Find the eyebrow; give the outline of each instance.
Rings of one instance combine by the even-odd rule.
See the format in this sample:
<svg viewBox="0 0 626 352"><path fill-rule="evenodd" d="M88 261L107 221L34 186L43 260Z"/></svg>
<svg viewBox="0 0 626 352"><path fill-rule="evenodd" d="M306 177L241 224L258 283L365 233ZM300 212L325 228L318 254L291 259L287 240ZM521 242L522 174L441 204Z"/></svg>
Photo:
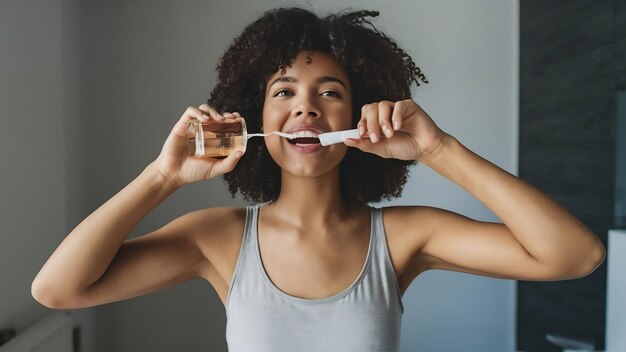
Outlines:
<svg viewBox="0 0 626 352"><path fill-rule="evenodd" d="M315 82L317 84L329 82L335 82L341 84L347 91L347 88L343 81L337 78L330 76L324 76L317 78ZM273 81L268 88L268 89L273 85L276 83L280 82L284 82L295 83L299 81L295 78L291 76L283 76L285 77L280 77Z"/></svg>

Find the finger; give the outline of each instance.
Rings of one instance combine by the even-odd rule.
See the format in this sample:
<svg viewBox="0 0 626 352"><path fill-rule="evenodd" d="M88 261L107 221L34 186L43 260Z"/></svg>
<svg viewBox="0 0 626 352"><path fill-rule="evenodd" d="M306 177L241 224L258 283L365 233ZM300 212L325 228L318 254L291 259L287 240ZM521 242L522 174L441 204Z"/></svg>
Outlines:
<svg viewBox="0 0 626 352"><path fill-rule="evenodd" d="M369 104L365 110L366 117L367 121L367 129L370 139L373 143L377 143L380 139L380 127L378 121L378 103Z"/></svg>
<svg viewBox="0 0 626 352"><path fill-rule="evenodd" d="M237 117L237 116L230 112L226 112L222 115L227 119L233 119Z"/></svg>
<svg viewBox="0 0 626 352"><path fill-rule="evenodd" d="M393 122L393 129L397 130L401 129L403 117L406 116L408 111L410 107L412 100L408 99L410 100L405 100L396 102L393 113L391 118Z"/></svg>
<svg viewBox="0 0 626 352"><path fill-rule="evenodd" d="M189 106L183 115L184 118L186 114L189 119L194 118L201 121L208 121L211 117L207 116L206 112L198 108L193 106Z"/></svg>
<svg viewBox="0 0 626 352"><path fill-rule="evenodd" d="M206 104L204 104L199 107L190 106L188 107L174 126L172 131L176 136L186 138L187 134L187 126L189 122L193 119L200 121L200 123L206 123L212 119L220 121L224 119L219 118L215 109L211 107Z"/></svg>
<svg viewBox="0 0 626 352"><path fill-rule="evenodd" d="M215 120L224 120L224 116L218 113L218 111L214 108L207 104L202 104L199 108L202 112L213 118Z"/></svg>
<svg viewBox="0 0 626 352"><path fill-rule="evenodd" d="M392 111L394 110L394 103L389 101L383 101L378 104L378 111L379 125L382 131L387 138L391 138L393 133L392 128L390 120L391 120Z"/></svg>
<svg viewBox="0 0 626 352"><path fill-rule="evenodd" d="M350 147L353 147L365 152L367 152L369 148L368 147L372 144L370 140L366 138L362 139L361 139L348 138L344 140L344 144Z"/></svg>
<svg viewBox="0 0 626 352"><path fill-rule="evenodd" d="M198 119L201 123L208 121L208 117L203 116L203 111L193 106L189 106L181 116L174 126L172 132L177 136L185 138L186 136L187 124L193 119Z"/></svg>
<svg viewBox="0 0 626 352"><path fill-rule="evenodd" d="M364 152L378 154L376 155L381 155L379 152L383 144L374 144L370 139L366 138L360 139L355 139L349 138L344 140L344 144L350 147L356 148Z"/></svg>
<svg viewBox="0 0 626 352"><path fill-rule="evenodd" d="M359 131L360 138L361 137L366 137L366 131L367 133L366 126L366 121L364 112L365 110L365 105L364 105L361 110L361 117L358 123L357 124L357 128Z"/></svg>
<svg viewBox="0 0 626 352"><path fill-rule="evenodd" d="M233 170L243 155L243 152L237 150L237 152L229 154L226 158L218 160L214 164L212 171L215 171L215 174L218 175L224 174Z"/></svg>

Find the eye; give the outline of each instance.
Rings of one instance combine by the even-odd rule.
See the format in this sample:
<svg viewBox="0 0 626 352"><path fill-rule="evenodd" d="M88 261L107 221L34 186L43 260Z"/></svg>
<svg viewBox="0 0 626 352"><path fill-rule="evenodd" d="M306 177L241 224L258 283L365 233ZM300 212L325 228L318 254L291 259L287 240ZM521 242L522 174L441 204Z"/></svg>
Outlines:
<svg viewBox="0 0 626 352"><path fill-rule="evenodd" d="M331 91L326 91L321 94L323 95L327 93L328 93L330 94L326 96L333 96L339 98L340 98L340 96L337 92Z"/></svg>
<svg viewBox="0 0 626 352"><path fill-rule="evenodd" d="M288 90L281 90L277 91L274 95L274 97L278 97L285 96L283 93L291 94L292 93Z"/></svg>

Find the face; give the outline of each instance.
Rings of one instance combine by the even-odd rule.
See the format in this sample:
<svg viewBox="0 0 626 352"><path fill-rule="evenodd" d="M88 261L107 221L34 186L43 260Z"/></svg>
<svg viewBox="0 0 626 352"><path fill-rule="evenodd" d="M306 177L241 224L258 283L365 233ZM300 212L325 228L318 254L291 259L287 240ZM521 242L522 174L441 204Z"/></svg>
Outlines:
<svg viewBox="0 0 626 352"><path fill-rule="evenodd" d="M263 110L263 132L281 131L288 133L296 133L302 136L316 136L321 133L347 129L351 128L352 107L350 82L344 68L328 54L319 52L302 51L297 56L291 66L286 66L284 70L279 70L270 77L266 86L265 99ZM324 147L317 143L300 146L291 143L285 138L272 135L264 138L267 148L274 161L285 171L296 175L313 177L324 173L338 166L349 148L342 143ZM312 141L301 140L304 144Z"/></svg>

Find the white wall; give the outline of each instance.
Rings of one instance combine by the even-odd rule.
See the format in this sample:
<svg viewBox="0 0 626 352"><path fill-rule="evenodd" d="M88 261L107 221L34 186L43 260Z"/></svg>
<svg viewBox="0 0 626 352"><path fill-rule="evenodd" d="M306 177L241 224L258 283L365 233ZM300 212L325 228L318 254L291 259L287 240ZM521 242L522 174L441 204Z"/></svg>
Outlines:
<svg viewBox="0 0 626 352"><path fill-rule="evenodd" d="M235 35L265 10L281 5L299 5L324 12L347 8L380 10L381 16L373 22L401 44L409 52L431 82L415 90L414 99L448 132L474 151L512 173L517 173L518 6L516 0L416 1L343 1L340 6L333 2L276 1L254 2L241 0L199 1L107 1L71 2L70 16L77 29L60 34L59 5L61 1L40 1L35 11L26 5L37 1L0 1L0 30L8 23L26 33L34 26L53 40L36 37L37 50L23 46L25 37L0 31L3 77L6 70L12 79L2 81L1 107L3 143L18 144L17 135L5 132L9 128L36 126L31 118L44 119L51 132L39 135L46 141L48 154L38 157L36 164L16 154L2 158L17 166L12 174L2 176L2 194L10 183L10 203L27 203L10 209L3 203L3 245L0 249L2 264L27 268L11 277L11 299L28 307L12 310L13 316L41 308L33 305L27 289L37 269L71 228L130 181L157 155L173 124L188 105L203 104L215 82L215 63ZM515 343L515 282L442 271L430 271L418 277L404 296L402 350L513 350ZM99 351L191 351L226 350L224 309L209 284L197 280L153 294L92 309L83 318L92 337L94 326L89 314L96 314ZM480 220L497 221L496 217L477 200L424 166L415 167L401 199L382 204L425 204L446 208ZM187 186L170 197L134 230L131 237L156 229L181 214L201 207L246 205L241 199L232 200L221 178ZM29 208L33 204L41 215L22 236L14 235L29 222ZM65 53L65 60L48 52L44 58L40 56L41 45L54 45ZM41 83L37 77L25 79L25 72L51 71L54 76ZM39 170L43 167L51 188L43 186ZM4 307L0 301L0 328L6 325ZM33 242L38 244L39 252L26 259L23 253L32 253ZM5 48L12 53L8 58L11 70L5 69ZM25 88L20 91L10 89L19 81ZM43 242L39 234L44 230L50 234ZM47 16L31 22L34 13ZM5 257L5 252L22 254ZM40 105L47 106L42 117ZM35 151L24 149L25 156Z"/></svg>

